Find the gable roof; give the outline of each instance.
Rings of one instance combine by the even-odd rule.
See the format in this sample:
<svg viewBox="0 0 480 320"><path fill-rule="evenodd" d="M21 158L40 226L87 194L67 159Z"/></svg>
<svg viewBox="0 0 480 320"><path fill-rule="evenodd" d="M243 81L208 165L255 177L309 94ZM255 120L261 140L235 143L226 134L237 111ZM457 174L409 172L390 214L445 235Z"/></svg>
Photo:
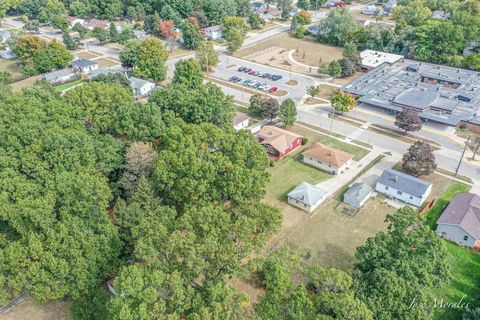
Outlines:
<svg viewBox="0 0 480 320"><path fill-rule="evenodd" d="M341 151L319 143L316 143L302 154L309 156L313 158L334 166L338 168L342 166L350 160L351 160L353 156L347 152Z"/></svg>
<svg viewBox="0 0 480 320"><path fill-rule="evenodd" d="M84 59L75 59L77 60L73 60L70 64L72 67L79 68L83 68L99 64L96 61Z"/></svg>
<svg viewBox="0 0 480 320"><path fill-rule="evenodd" d="M269 144L281 153L285 152L294 141L299 138L302 138L302 136L296 134L280 128L273 126L265 126L259 131L258 136L264 140L259 143L263 144Z"/></svg>
<svg viewBox="0 0 480 320"><path fill-rule="evenodd" d="M345 192L344 197L351 197L359 201L360 201L364 199L372 192L372 188L366 184L362 182L356 182Z"/></svg>
<svg viewBox="0 0 480 320"><path fill-rule="evenodd" d="M377 182L384 185L411 195L419 197L423 197L427 192L432 183L426 181L409 175L392 169L386 169L379 178Z"/></svg>
<svg viewBox="0 0 480 320"><path fill-rule="evenodd" d="M437 224L451 224L458 225L477 239L480 239L480 198L478 195L471 193L460 193L453 199L437 221Z"/></svg>
<svg viewBox="0 0 480 320"><path fill-rule="evenodd" d="M302 182L296 187L288 193L288 197L290 197L301 202L310 206L314 205L326 195L327 191L310 184L306 182Z"/></svg>

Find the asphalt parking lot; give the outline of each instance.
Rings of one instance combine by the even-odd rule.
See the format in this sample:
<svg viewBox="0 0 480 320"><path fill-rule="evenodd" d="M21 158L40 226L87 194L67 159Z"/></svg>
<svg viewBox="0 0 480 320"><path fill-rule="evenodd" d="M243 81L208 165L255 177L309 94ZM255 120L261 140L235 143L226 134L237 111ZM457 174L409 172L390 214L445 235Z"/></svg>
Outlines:
<svg viewBox="0 0 480 320"><path fill-rule="evenodd" d="M267 92L276 86L278 92L281 90L287 92L287 94L279 97L276 97L280 102L288 98L295 100L298 103L305 94L308 86L315 85L315 80L311 77L295 73L258 64L241 59L229 56L222 56L221 63L215 68L211 76L228 82L233 76L242 80L238 81L229 81L236 84L239 86L239 92L245 81L249 80L254 84L251 86L246 85L243 87L255 88L254 90L258 90L254 86L261 86L269 88L268 90L259 90L267 94L271 94L275 92ZM267 77L256 76L253 74L249 74L243 71L238 70L242 67L246 68L262 74L278 75L281 78L276 81ZM286 84L291 80L295 80L296 85Z"/></svg>

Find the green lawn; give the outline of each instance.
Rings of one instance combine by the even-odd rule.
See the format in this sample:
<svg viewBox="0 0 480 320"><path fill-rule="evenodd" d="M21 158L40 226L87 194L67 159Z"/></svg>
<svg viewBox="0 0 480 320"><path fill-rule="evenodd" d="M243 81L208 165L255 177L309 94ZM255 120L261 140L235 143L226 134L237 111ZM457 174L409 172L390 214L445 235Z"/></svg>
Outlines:
<svg viewBox="0 0 480 320"><path fill-rule="evenodd" d="M457 193L467 192L470 190L470 186L457 181L452 181L447 188L436 201L433 207L427 213L424 218L425 219L425 223L429 225L432 229L436 229L436 222L442 213L444 209L454 197Z"/></svg>
<svg viewBox="0 0 480 320"><path fill-rule="evenodd" d="M445 241L448 252L448 261L451 268L452 279L449 284L432 291L438 305L443 300L444 303L455 303L461 300L465 296L464 301L469 303L478 305L480 297L480 292L478 289L480 286L480 255L473 251L459 246L451 242ZM457 181L452 181L445 190L438 198L434 206L427 213L424 217L425 221L432 229L436 229L436 222L442 213L444 209L455 196L456 194L470 191L470 186ZM444 320L461 319L464 310L451 308L435 308L434 313L434 319Z"/></svg>
<svg viewBox="0 0 480 320"><path fill-rule="evenodd" d="M440 288L436 289L432 292L436 298L437 304L442 300L446 303L455 303L461 300L465 295L464 302L468 303L472 306L479 306L480 296L480 254L452 243L445 241L448 249L448 260L451 267L452 279L449 284ZM434 312L434 319L443 320L461 320L464 309L444 308L436 308Z"/></svg>
<svg viewBox="0 0 480 320"><path fill-rule="evenodd" d="M83 79L79 79L81 80L78 80L66 83L55 87L55 90L60 92L71 88L85 82L85 80Z"/></svg>
<svg viewBox="0 0 480 320"><path fill-rule="evenodd" d="M301 157L301 154L297 154L292 157L287 157L278 161L274 167L268 170L271 174L270 182L267 187L267 197L273 199L284 201L286 201L286 194L303 181L313 184L316 184L331 177L331 175L327 173L304 164L300 161Z"/></svg>

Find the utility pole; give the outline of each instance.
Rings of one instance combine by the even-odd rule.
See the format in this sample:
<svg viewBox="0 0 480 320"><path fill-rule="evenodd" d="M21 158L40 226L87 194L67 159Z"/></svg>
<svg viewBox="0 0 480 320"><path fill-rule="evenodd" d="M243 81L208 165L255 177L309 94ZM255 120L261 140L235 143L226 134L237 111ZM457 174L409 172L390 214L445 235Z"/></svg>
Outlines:
<svg viewBox="0 0 480 320"><path fill-rule="evenodd" d="M469 140L470 140L470 136L468 136L467 140L460 159L457 167L455 172L455 176L457 176L458 172L464 157L464 155L468 146Z"/></svg>

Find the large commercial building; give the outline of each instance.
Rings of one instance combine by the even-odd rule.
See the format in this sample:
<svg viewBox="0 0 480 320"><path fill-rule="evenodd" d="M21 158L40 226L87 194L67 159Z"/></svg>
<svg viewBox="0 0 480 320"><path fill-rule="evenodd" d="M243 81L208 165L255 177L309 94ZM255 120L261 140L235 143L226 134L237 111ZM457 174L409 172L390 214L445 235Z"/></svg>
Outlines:
<svg viewBox="0 0 480 320"><path fill-rule="evenodd" d="M410 108L416 110L423 121L429 121L450 126L456 126L463 122L468 124L477 122L480 115L480 72L405 59L401 59L390 63L386 61L357 79L342 87L342 91L359 96L358 103L383 109L393 113L401 111L405 108Z"/></svg>

